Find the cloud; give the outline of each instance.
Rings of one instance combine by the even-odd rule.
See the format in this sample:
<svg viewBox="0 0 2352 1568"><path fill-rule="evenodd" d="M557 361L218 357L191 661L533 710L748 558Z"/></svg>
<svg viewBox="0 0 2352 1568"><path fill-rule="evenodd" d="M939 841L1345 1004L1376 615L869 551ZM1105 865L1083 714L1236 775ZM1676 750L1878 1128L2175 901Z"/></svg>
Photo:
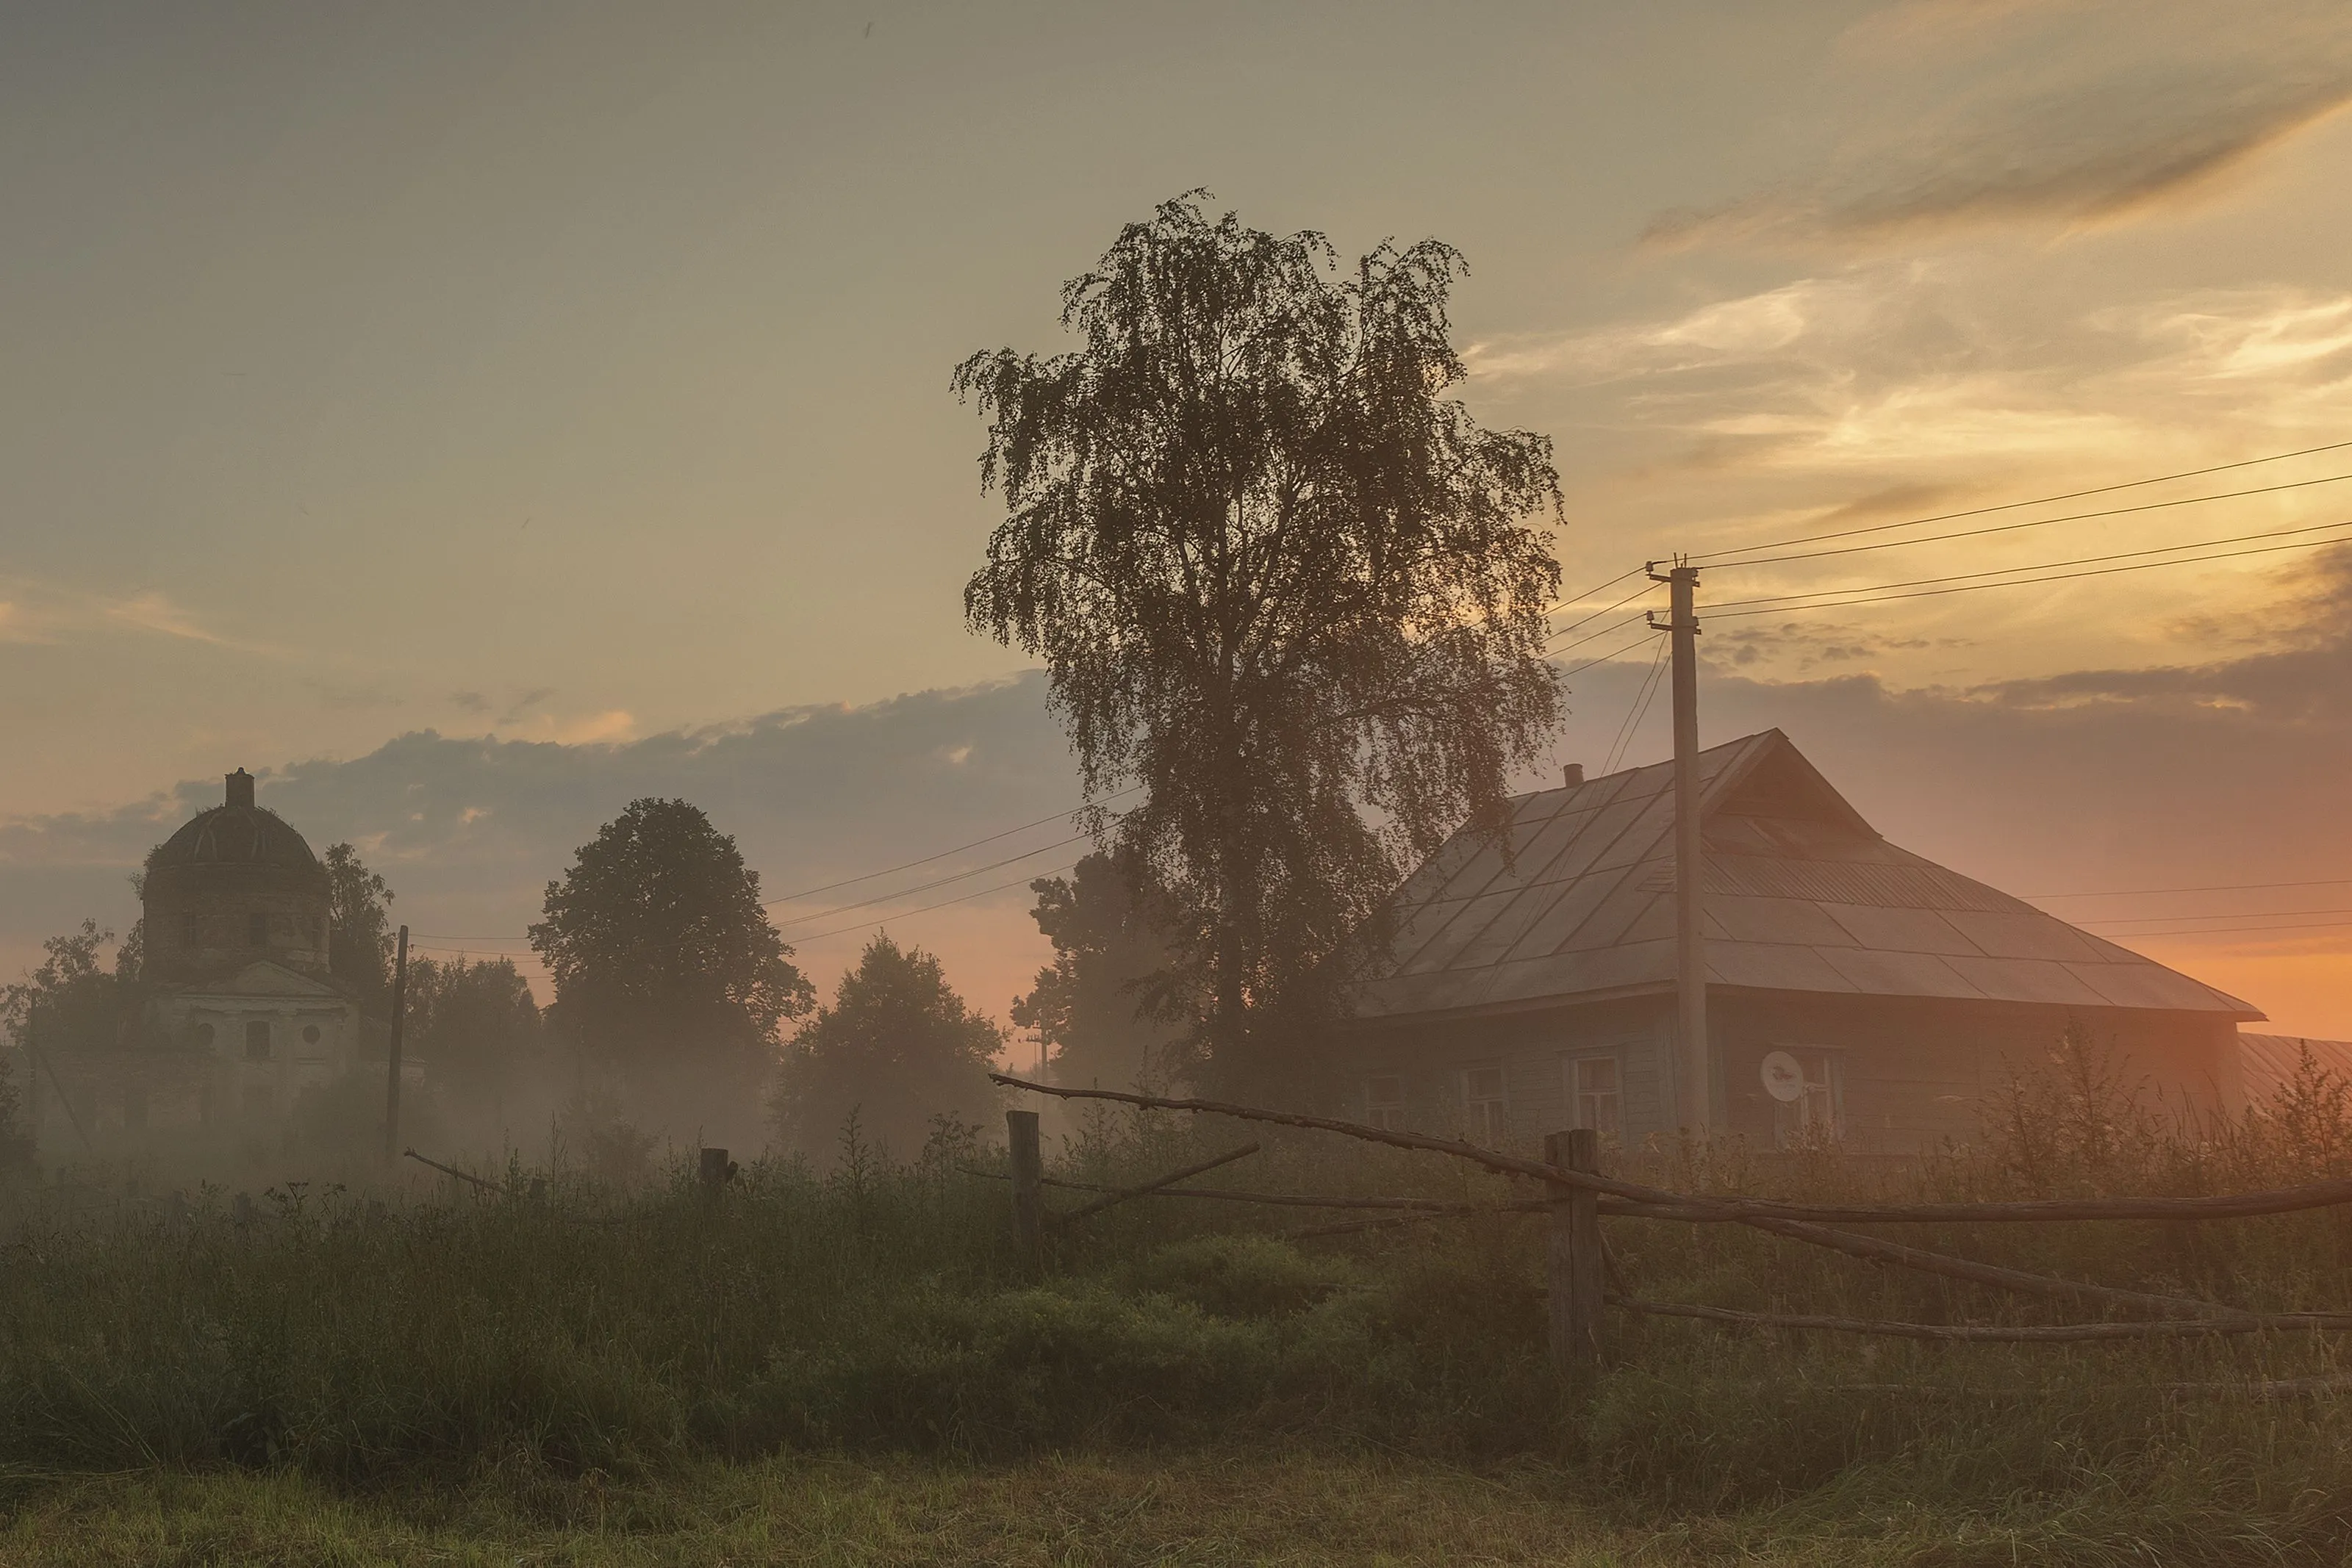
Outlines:
<svg viewBox="0 0 2352 1568"><path fill-rule="evenodd" d="M554 688L541 687L525 693L512 701L495 721L501 727L516 724L531 710L555 695Z"/></svg>
<svg viewBox="0 0 2352 1568"><path fill-rule="evenodd" d="M2289 0L2218 7L2132 0L2127 5L1912 5L1889 7L1847 37L1849 74L1897 90L1845 93L1869 105L1819 172L1717 206L1662 213L1642 236L1654 247L1769 242L1876 247L1966 229L2018 226L2063 230L2124 220L2199 198L2258 157L2352 103L2352 51L2336 6ZM1994 58L1955 65L1954 33L1966 32L1980 55L1998 44Z"/></svg>
<svg viewBox="0 0 2352 1568"><path fill-rule="evenodd" d="M543 739L411 732L356 758L304 760L260 772L258 799L301 830L316 850L351 840L395 887L395 914L423 936L517 938L538 914L543 890L603 824L640 796L686 798L735 836L772 898L909 861L1076 806L1079 789L1037 675L971 689L920 693L866 706L821 706L787 709L719 727L626 739ZM41 938L89 913L124 927L134 914L125 879L148 850L222 794L218 778L184 782L114 810L0 819L0 948L30 955ZM786 930L796 943L832 926L894 915L904 938L939 946L961 982L994 1008L1039 962L1021 887L919 917L911 909L1049 870L1076 856L1076 849L1042 850L1070 831L1051 822L970 856L822 895L778 914L801 915L1032 850L1039 852L999 872L822 922L802 920ZM853 957L865 932L803 949L818 971ZM476 951L520 949L509 940L478 945Z"/></svg>

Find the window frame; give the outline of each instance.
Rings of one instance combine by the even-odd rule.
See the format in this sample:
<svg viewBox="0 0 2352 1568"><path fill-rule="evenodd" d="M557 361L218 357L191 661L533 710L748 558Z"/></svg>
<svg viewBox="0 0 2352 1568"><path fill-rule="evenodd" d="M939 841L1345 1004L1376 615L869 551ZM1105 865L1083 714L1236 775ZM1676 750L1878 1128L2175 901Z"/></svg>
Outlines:
<svg viewBox="0 0 2352 1568"><path fill-rule="evenodd" d="M1604 1050L1580 1049L1562 1055L1563 1088L1568 1114L1567 1124L1572 1128L1589 1127L1604 1137L1622 1137L1623 1133L1625 1070L1623 1051L1614 1047ZM1584 1067L1605 1062L1611 1069L1612 1082L1605 1093L1610 1104L1609 1126L1585 1119L1583 1103L1588 1092L1581 1080Z"/></svg>
<svg viewBox="0 0 2352 1568"><path fill-rule="evenodd" d="M1391 1131L1402 1131L1406 1099L1403 1075L1400 1073L1367 1074L1361 1084L1367 1124ZM1385 1097L1376 1094L1376 1086L1382 1084L1394 1085L1394 1095Z"/></svg>
<svg viewBox="0 0 2352 1568"><path fill-rule="evenodd" d="M1460 1099L1466 1136L1487 1146L1498 1147L1507 1141L1510 1131L1509 1077L1507 1063L1499 1060L1463 1066L1458 1074ZM1493 1095L1473 1095L1472 1085L1474 1075L1494 1072L1496 1091Z"/></svg>
<svg viewBox="0 0 2352 1568"><path fill-rule="evenodd" d="M244 1060L249 1062L268 1062L274 1061L274 1037L269 1019L247 1019L245 1026L245 1051Z"/></svg>

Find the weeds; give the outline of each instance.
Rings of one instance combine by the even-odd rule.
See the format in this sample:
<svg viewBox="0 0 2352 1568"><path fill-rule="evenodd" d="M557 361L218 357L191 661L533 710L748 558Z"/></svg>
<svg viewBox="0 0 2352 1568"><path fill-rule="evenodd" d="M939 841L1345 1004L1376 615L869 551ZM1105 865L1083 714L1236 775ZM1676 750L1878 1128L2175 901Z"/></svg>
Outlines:
<svg viewBox="0 0 2352 1568"><path fill-rule="evenodd" d="M359 1495L395 1484L543 1474L562 1489L782 1452L972 1458L1266 1444L1554 1466L1598 1506L1713 1511L1969 1510L2008 1551L2030 1535L2020 1511L2184 1561L2200 1531L2262 1542L2272 1557L2352 1549L2352 1427L2331 1393L2336 1347L2313 1335L2066 1346L1933 1345L1617 1319L1607 1374L1589 1407L1567 1399L1544 1364L1539 1220L1507 1213L1303 1244L1280 1239L1300 1213L1166 1198L1127 1203L1058 1232L1045 1278L1024 1279L1009 1242L1006 1193L973 1129L941 1124L916 1159L898 1163L851 1129L834 1169L765 1160L714 1197L682 1166L648 1187L508 1166L495 1193L406 1205L290 1184L243 1207L209 1192L173 1214L18 1227L0 1275L0 1465L103 1471L160 1465L288 1469ZM2000 1196L2053 1191L2205 1192L2348 1174L2347 1088L2310 1065L2273 1107L2226 1124L2172 1125L2071 1040L2052 1065L2074 1089L2011 1101L1977 1145L1901 1166L1817 1149L1785 1156L1725 1145L1630 1152L1619 1168L1693 1187L1839 1198ZM1906 1240L2044 1272L2267 1308L2344 1308L2352 1291L2337 1218L2326 1212L2229 1223L1906 1228ZM1611 1221L1612 1245L1634 1294L1754 1309L1948 1321L2033 1321L2045 1309L1932 1277L1881 1270L1740 1228ZM1528 1193L1444 1158L1265 1131L1246 1184L1263 1190L1413 1196L1489 1204ZM1234 1129L1143 1113L1083 1119L1055 1166L1067 1180L1126 1183L1232 1145Z"/></svg>

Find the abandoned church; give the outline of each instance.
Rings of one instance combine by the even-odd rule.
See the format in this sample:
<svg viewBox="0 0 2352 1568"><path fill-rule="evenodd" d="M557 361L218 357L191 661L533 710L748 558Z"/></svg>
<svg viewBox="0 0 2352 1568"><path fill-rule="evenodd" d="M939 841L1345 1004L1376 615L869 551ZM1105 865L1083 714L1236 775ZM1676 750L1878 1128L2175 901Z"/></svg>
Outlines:
<svg viewBox="0 0 2352 1568"><path fill-rule="evenodd" d="M241 769L226 777L225 803L198 813L149 854L143 872L140 1006L121 1019L110 1040L85 1038L46 1053L26 1101L36 1137L46 1148L79 1143L97 1151L186 1132L257 1134L274 1130L305 1101L351 1071L362 1056L362 1019L354 996L329 969L329 874L300 833L273 812L256 806L254 778Z"/></svg>

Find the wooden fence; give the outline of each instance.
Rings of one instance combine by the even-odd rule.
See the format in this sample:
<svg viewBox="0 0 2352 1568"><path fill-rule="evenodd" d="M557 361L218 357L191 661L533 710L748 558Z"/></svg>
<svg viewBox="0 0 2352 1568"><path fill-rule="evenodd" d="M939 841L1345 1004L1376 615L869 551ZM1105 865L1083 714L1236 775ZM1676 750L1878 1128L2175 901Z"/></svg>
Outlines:
<svg viewBox="0 0 2352 1568"><path fill-rule="evenodd" d="M1050 1085L994 1073L1001 1085L1069 1100L1093 1100L1316 1130L1399 1148L1436 1153L1546 1185L1546 1197L1496 1205L1452 1204L1433 1199L1273 1194L1176 1185L1258 1150L1255 1143L1139 1186L1108 1189L1044 1176L1035 1112L1008 1112L1015 1232L1033 1268L1041 1262L1045 1230L1142 1197L1318 1208L1390 1210L1390 1217L1292 1232L1300 1237L1479 1213L1542 1212L1549 1216L1546 1263L1549 1350L1556 1365L1572 1380L1586 1381L1598 1370L1604 1309L1748 1326L1819 1330L1949 1342L2046 1343L2295 1331L2352 1331L2352 1312L2257 1312L2193 1297L2117 1289L1987 1264L1843 1228L1853 1225L2024 1223L2121 1219L2200 1222L2275 1215L2352 1203L2352 1179L2206 1197L1828 1205L1674 1192L1610 1176L1598 1168L1597 1134L1580 1129L1549 1134L1542 1161L1505 1154L1461 1141L1229 1103ZM1634 1299L1616 1278L1599 1222L1605 1216L1746 1227L1857 1258L2041 1299L2130 1311L2133 1319L2044 1325L1948 1324L1759 1312ZM1084 1206L1055 1215L1043 1202L1048 1186L1098 1194Z"/></svg>

